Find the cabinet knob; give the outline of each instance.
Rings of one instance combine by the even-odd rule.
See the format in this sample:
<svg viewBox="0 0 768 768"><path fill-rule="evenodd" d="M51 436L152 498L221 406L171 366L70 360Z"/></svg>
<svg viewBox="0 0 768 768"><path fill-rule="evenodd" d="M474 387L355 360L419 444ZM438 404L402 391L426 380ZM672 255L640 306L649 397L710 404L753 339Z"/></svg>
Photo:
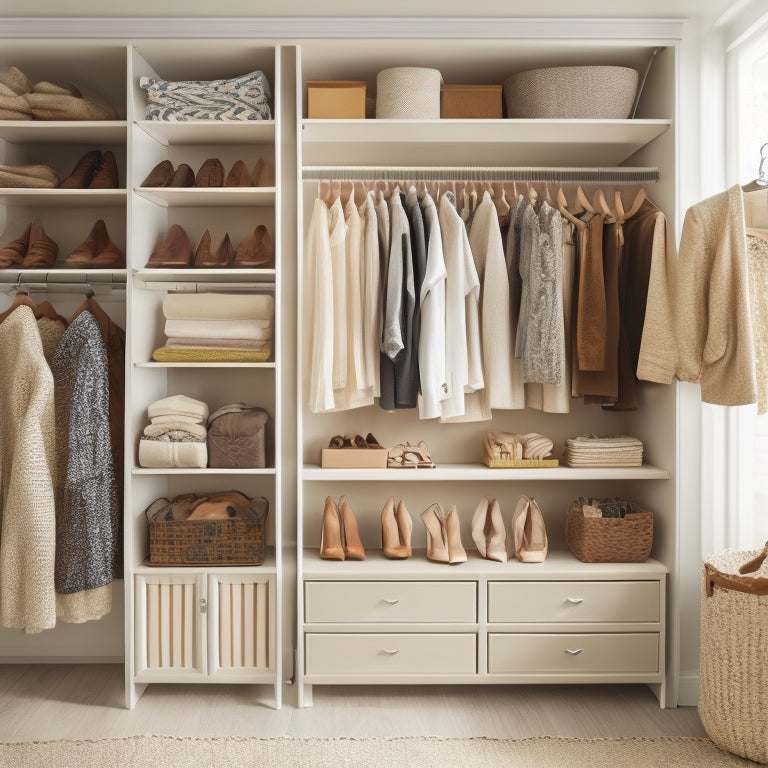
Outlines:
<svg viewBox="0 0 768 768"><path fill-rule="evenodd" d="M577 597L568 597L566 602L577 605L582 603L583 602L583 598Z"/></svg>
<svg viewBox="0 0 768 768"><path fill-rule="evenodd" d="M395 605L399 603L399 598L383 598L383 601L390 606Z"/></svg>
<svg viewBox="0 0 768 768"><path fill-rule="evenodd" d="M388 655L393 656L399 653L399 649L382 649L382 652Z"/></svg>
<svg viewBox="0 0 768 768"><path fill-rule="evenodd" d="M565 651L568 654L574 656L581 654L584 650L581 648L574 649L566 648Z"/></svg>
<svg viewBox="0 0 768 768"><path fill-rule="evenodd" d="M201 596L200 601L200 612L202 613L206 613L207 609L207 599Z"/></svg>

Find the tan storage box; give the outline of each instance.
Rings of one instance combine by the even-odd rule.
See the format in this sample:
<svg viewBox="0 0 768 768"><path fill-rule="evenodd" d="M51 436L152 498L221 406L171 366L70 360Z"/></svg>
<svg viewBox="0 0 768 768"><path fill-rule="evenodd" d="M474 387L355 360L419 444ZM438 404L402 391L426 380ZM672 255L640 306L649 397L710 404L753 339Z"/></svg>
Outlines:
<svg viewBox="0 0 768 768"><path fill-rule="evenodd" d="M502 85L473 85L451 84L441 86L441 119L502 119Z"/></svg>
<svg viewBox="0 0 768 768"><path fill-rule="evenodd" d="M366 83L358 81L307 81L307 118L312 119L365 119Z"/></svg>
<svg viewBox="0 0 768 768"><path fill-rule="evenodd" d="M323 448L321 456L321 468L387 468L388 451L384 449L360 448Z"/></svg>

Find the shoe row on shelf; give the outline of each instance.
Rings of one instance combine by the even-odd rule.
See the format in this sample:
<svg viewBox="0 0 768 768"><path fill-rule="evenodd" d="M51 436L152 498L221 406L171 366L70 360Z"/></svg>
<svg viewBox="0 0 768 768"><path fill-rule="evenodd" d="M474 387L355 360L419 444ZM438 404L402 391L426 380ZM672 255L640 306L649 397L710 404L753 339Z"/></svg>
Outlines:
<svg viewBox="0 0 768 768"><path fill-rule="evenodd" d="M25 269L44 269L52 267L57 261L59 250L59 244L46 234L40 220L37 219L30 223L21 235L0 248L0 269L12 268ZM86 239L63 260L70 266L78 268L119 268L124 266L124 255L110 238L104 221L99 219L93 226Z"/></svg>
<svg viewBox="0 0 768 768"><path fill-rule="evenodd" d="M482 498L474 512L471 523L472 538L482 558L505 563L512 556L524 563L544 562L548 549L548 540L542 512L534 497L520 496L512 516L508 531L497 499ZM325 499L321 527L320 558L328 560L365 560L365 548L360 537L357 519L347 496L342 496L337 502L330 496ZM433 503L419 515L425 527L427 540L426 558L439 563L456 564L468 561L461 539L461 526L456 506L450 506L446 512L439 503ZM394 497L390 497L385 503L381 513L381 536L382 554L388 559L406 559L412 555L411 538L413 524L411 516L403 500L396 503Z"/></svg>
<svg viewBox="0 0 768 768"><path fill-rule="evenodd" d="M228 234L224 234L216 248L212 249L212 237L209 229L205 230L195 250L185 229L177 224L173 224L167 231L161 242L153 251L146 265L147 268L243 268L247 269L264 268L274 263L274 242L265 225L259 225L234 248Z"/></svg>
<svg viewBox="0 0 768 768"><path fill-rule="evenodd" d="M230 187L273 187L275 183L274 169L272 165L260 158L251 172L243 160L237 159L227 174L219 157L206 159L196 173L187 163L181 163L175 168L170 160L163 160L155 166L141 183L141 187L167 187L186 188L190 187L207 188Z"/></svg>

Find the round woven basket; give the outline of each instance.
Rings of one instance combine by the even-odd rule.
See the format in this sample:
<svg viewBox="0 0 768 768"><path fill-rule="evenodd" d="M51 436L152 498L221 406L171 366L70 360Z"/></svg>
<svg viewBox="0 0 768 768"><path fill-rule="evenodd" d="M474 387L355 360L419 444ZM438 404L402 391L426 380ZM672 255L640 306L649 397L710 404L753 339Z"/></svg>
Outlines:
<svg viewBox="0 0 768 768"><path fill-rule="evenodd" d="M699 693L699 716L708 736L720 748L760 763L768 763L768 716L765 705L765 696L768 689L768 667L765 663L765 639L768 634L768 596L765 592L768 573L768 560L756 571L745 576L739 575L739 567L759 553L755 551L724 550L709 557L705 563L701 607L701 623ZM764 594L741 591L749 581L755 582L754 588Z"/></svg>
<svg viewBox="0 0 768 768"><path fill-rule="evenodd" d="M398 119L431 120L440 118L440 88L442 81L441 73L435 69L411 67L401 67L382 70L377 75L376 119Z"/></svg>
<svg viewBox="0 0 768 768"><path fill-rule="evenodd" d="M630 116L638 86L638 73L635 69L613 66L579 66L536 69L512 74L504 80L504 96L508 118L527 119L625 119Z"/></svg>

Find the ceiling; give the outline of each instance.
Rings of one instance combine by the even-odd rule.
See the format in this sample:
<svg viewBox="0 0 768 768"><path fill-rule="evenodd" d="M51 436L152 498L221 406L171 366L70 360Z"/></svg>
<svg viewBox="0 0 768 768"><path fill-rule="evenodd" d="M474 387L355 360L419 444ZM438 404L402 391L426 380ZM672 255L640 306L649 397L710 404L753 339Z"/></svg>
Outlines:
<svg viewBox="0 0 768 768"><path fill-rule="evenodd" d="M356 0L289 0L206 0L112 0L107 4L102 0L70 0L64 4L59 0L3 0L0 17L249 17L283 16L363 17L372 16L405 17L455 16L484 17L645 17L699 17L715 19L728 10L750 0L645 0L641 3L618 3L614 0L542 0L530 3L489 0L390 0L386 3L367 4Z"/></svg>

